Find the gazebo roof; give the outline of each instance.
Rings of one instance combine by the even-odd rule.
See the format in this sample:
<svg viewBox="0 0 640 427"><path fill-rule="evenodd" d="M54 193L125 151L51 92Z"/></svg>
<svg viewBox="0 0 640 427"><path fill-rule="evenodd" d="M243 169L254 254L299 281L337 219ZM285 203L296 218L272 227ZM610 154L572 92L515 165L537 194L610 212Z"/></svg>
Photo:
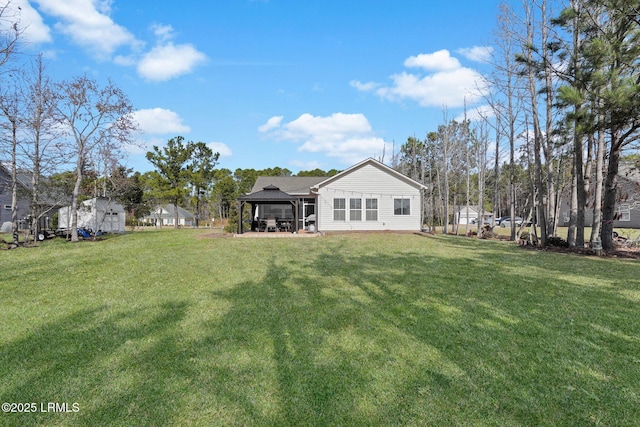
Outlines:
<svg viewBox="0 0 640 427"><path fill-rule="evenodd" d="M283 202L294 201L298 198L282 191L277 187L271 184L263 188L262 190L254 192L238 198L239 201L248 202Z"/></svg>
<svg viewBox="0 0 640 427"><path fill-rule="evenodd" d="M278 188L282 191L290 195L301 196L309 196L311 193L311 187L315 186L320 182L327 179L327 177L308 177L288 176L284 177L280 176L259 176L256 181L250 193L258 192L263 189L270 186L274 186Z"/></svg>

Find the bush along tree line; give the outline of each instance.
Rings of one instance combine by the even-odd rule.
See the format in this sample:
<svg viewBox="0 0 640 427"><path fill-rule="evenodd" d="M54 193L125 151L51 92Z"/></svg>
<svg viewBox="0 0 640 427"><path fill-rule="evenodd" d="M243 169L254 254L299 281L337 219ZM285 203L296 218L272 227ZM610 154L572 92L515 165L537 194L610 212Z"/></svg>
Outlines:
<svg viewBox="0 0 640 427"><path fill-rule="evenodd" d="M605 250L612 249L613 222L620 216L620 203L626 196L619 187L620 165L637 167L640 107L640 39L639 0L527 0L516 10L506 3L499 5L490 57L492 68L478 88L487 107L473 111L473 120L467 117L451 119L445 106L441 125L426 132L424 138L411 137L392 154L392 167L426 185L429 189L424 196L424 223L448 233L462 231L454 221L456 209L466 205L493 212L497 216L520 217L533 222L532 239L544 246L557 237L562 197L569 202L569 223L568 244L577 248L600 239ZM155 170L141 175L120 165L124 144L131 144L136 129L131 117L132 107L126 95L112 82L102 85L84 75L61 82L50 82L41 56L32 60L30 66L15 63L21 34L15 17L6 16L7 9L2 9L0 36L0 115L2 152L0 160L9 169L13 219L13 239L17 241L16 208L18 174L29 172L33 227L38 227L38 219L49 212L46 204L72 194L70 203L76 207L83 197L106 195L116 198L138 219L161 202L185 207L195 212L197 225L214 217L237 223L236 198L250 191L258 175L293 175L289 169L276 167L261 170L216 168L220 157L201 142L186 142L180 135L146 154ZM590 236L585 236L585 213L590 211L594 220ZM338 171L300 171L298 175L332 175ZM482 221L474 225L466 224L464 232L480 232ZM516 240L520 231L511 220L511 240Z"/></svg>

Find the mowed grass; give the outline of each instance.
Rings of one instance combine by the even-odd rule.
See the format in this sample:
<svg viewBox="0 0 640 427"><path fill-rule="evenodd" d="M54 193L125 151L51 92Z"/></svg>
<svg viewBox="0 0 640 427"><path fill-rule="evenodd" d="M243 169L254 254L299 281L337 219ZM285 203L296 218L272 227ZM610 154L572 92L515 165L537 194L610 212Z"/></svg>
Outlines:
<svg viewBox="0 0 640 427"><path fill-rule="evenodd" d="M37 413L1 413L0 425L274 425L585 426L639 425L640 415L640 263L524 250L512 244L450 236L423 236L407 234L343 234L310 239L199 239L196 230L129 233L99 242L66 243L60 240L49 241L39 247L0 252L0 401L37 404ZM79 404L77 413L42 412L40 404L49 402Z"/></svg>

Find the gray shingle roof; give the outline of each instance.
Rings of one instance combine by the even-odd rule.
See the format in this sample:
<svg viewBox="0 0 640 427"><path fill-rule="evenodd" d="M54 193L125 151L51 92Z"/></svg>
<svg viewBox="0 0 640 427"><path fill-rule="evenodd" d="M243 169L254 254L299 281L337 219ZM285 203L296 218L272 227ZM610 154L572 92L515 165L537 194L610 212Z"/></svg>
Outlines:
<svg viewBox="0 0 640 427"><path fill-rule="evenodd" d="M271 185L278 188L283 192L295 196L302 196L310 194L310 188L328 178L326 177L286 177L276 176L272 177L268 176L260 176L257 179L252 189L250 194L256 193Z"/></svg>

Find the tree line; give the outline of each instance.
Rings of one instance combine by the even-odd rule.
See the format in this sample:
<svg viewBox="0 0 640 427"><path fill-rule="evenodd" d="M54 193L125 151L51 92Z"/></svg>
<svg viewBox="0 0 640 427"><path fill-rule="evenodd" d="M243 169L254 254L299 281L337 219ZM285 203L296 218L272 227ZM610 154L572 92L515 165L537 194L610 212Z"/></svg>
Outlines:
<svg viewBox="0 0 640 427"><path fill-rule="evenodd" d="M561 196L566 193L570 201L568 243L581 248L586 242L601 243L605 250L613 247L613 223L619 217L618 204L624 196L618 186L621 161L635 161L636 168L640 119L640 0L571 0L568 5L553 0L524 0L521 9L515 9L505 3L499 6L493 43L492 70L483 84L483 99L489 107L478 121L447 119L445 110L443 124L422 139L408 138L394 158L395 167L426 184L432 189L425 199L425 222L444 226L445 233L449 231L450 211L459 201L511 217L518 215L534 219L534 235L544 247L549 238L557 235ZM590 236L585 236L585 212L592 209L593 223ZM516 239L518 231L512 220L511 238Z"/></svg>

